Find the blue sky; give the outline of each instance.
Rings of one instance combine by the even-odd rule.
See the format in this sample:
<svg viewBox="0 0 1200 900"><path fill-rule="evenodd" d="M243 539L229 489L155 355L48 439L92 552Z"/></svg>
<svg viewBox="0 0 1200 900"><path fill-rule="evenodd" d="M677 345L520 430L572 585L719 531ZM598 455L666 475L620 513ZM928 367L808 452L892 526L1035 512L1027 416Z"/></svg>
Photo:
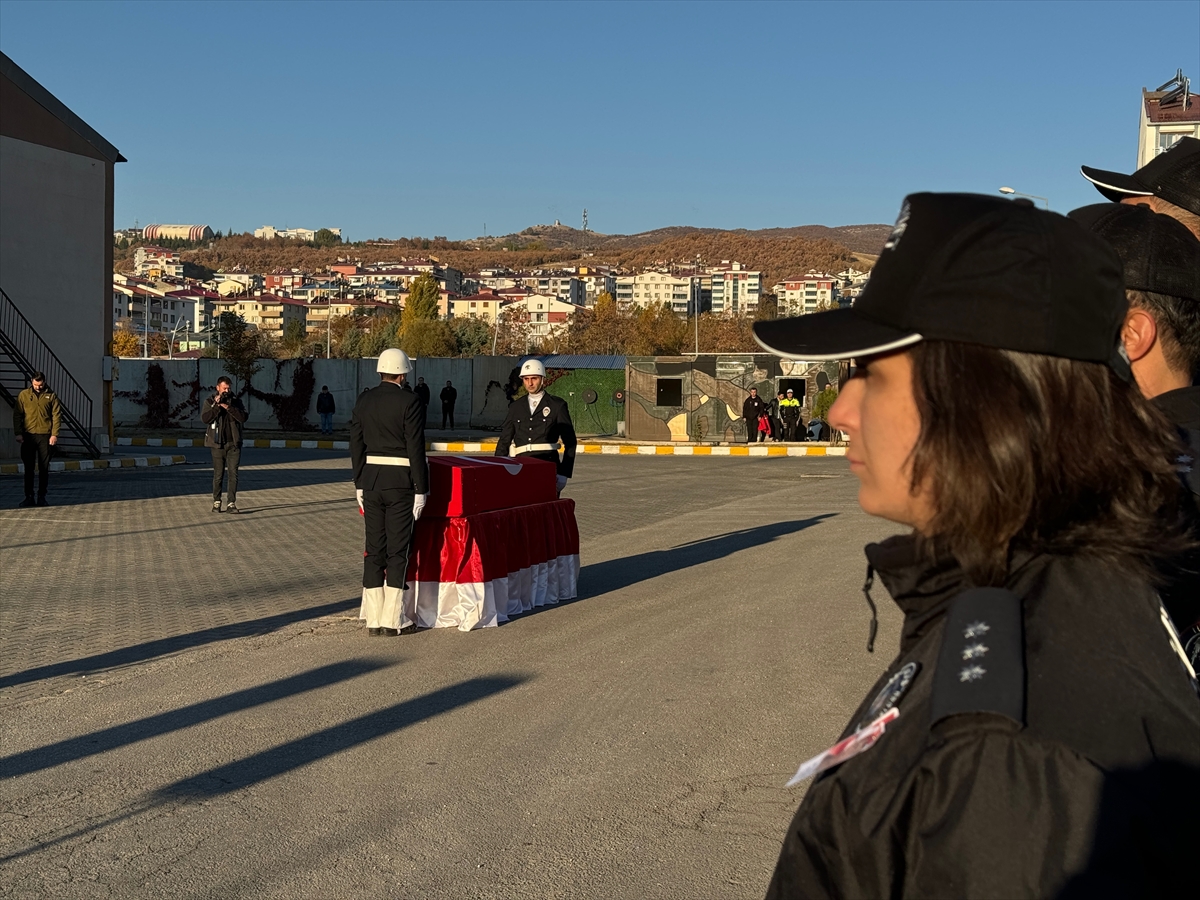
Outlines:
<svg viewBox="0 0 1200 900"><path fill-rule="evenodd" d="M248 3L5 3L0 3L0 48L119 148L130 162L117 166L116 224L206 223L217 229L341 226L351 240L383 236L503 234L557 218L576 227L585 206L594 231L626 233L679 224L726 228L891 222L904 194L919 190L995 191L1001 184L1047 197L1060 212L1101 199L1077 173L1080 163L1126 171L1134 169L1140 88L1155 88L1182 67L1200 89L1200 2L1026 3Z"/></svg>

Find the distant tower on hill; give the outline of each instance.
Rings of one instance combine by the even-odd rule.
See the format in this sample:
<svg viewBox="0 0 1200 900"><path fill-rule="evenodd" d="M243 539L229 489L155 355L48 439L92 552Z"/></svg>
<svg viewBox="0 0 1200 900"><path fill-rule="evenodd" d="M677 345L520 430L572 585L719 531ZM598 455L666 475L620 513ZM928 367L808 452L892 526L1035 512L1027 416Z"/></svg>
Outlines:
<svg viewBox="0 0 1200 900"><path fill-rule="evenodd" d="M584 207L582 215L582 230L585 234L588 230L588 209Z"/></svg>

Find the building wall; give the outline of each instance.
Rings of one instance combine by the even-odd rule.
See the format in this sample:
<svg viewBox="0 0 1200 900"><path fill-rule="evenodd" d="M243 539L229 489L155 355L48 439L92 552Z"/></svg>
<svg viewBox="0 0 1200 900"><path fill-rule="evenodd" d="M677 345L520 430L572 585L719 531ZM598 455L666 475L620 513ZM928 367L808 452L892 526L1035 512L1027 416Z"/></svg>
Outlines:
<svg viewBox="0 0 1200 900"><path fill-rule="evenodd" d="M0 285L92 400L92 433L106 432L102 361L111 332L111 267L107 262L111 244L111 212L107 195L112 165L100 160L0 135Z"/></svg>
<svg viewBox="0 0 1200 900"><path fill-rule="evenodd" d="M751 387L757 388L760 396L768 400L776 394L781 379L806 378L801 415L806 422L816 393L816 375L823 365L785 360L766 354L702 354L698 357L629 357L627 361L626 435L633 440L668 441L741 442L746 440L745 422L741 417L742 405ZM677 378L682 380L682 403L677 406L659 406L657 386L660 378Z"/></svg>

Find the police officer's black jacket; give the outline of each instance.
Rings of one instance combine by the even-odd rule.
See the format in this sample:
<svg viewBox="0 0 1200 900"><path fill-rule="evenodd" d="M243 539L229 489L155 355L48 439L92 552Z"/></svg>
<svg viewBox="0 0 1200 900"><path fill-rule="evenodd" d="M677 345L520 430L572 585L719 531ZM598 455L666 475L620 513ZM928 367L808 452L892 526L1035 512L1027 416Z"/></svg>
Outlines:
<svg viewBox="0 0 1200 900"><path fill-rule="evenodd" d="M1181 472L1190 495L1185 510L1194 533L1200 538L1200 386L1191 386L1173 390L1157 396L1152 401L1178 429L1184 446L1184 453L1180 460ZM1200 550L1194 550L1180 559L1174 560L1166 568L1164 573L1168 580L1163 590L1164 601L1177 628L1181 631L1195 628L1200 621Z"/></svg>
<svg viewBox="0 0 1200 900"><path fill-rule="evenodd" d="M1200 773L1200 699L1163 623L1157 595L1141 581L1095 560L1027 555L1014 563L1008 579L1010 623L984 616L955 619L971 586L952 556L925 562L910 536L867 547L867 557L905 614L899 654L853 716L846 734L888 705L871 703L881 694L901 712L873 747L816 777L789 828L767 897L930 897L1168 896L1188 877L1197 844L1197 778ZM989 683L1017 688L997 710L962 704L970 686ZM910 662L917 671L897 700L887 688Z"/></svg>
<svg viewBox="0 0 1200 900"><path fill-rule="evenodd" d="M350 445L355 487L365 490L408 489L421 494L429 492L429 479L425 448L424 407L417 395L395 383L384 382L360 395L350 419ZM368 454L409 459L409 466L396 466L369 464L366 458Z"/></svg>
<svg viewBox="0 0 1200 900"><path fill-rule="evenodd" d="M543 391L542 399L531 413L527 395L520 396L510 404L495 452L495 456L508 456L511 448L534 444L550 444L556 446L560 439L563 445L563 454L560 461L557 451L537 451L528 455L557 463L557 474L568 478L572 476L577 440L566 401Z"/></svg>

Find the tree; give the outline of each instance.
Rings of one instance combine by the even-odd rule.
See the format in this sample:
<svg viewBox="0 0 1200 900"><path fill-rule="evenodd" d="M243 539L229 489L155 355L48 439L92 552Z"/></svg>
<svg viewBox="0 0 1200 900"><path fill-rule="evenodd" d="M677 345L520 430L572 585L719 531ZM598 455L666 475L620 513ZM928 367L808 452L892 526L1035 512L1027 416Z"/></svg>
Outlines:
<svg viewBox="0 0 1200 900"><path fill-rule="evenodd" d="M406 323L401 340L401 348L413 358L454 356L458 352L453 332L448 322L440 320L419 319Z"/></svg>
<svg viewBox="0 0 1200 900"><path fill-rule="evenodd" d="M315 234L313 244L319 248L325 248L335 246L342 242L342 238L327 228L323 228L318 230Z"/></svg>
<svg viewBox="0 0 1200 900"><path fill-rule="evenodd" d="M305 323L297 319L292 319L287 324L284 330L281 342L282 347L290 356L294 356L298 353L306 338L306 332Z"/></svg>
<svg viewBox="0 0 1200 900"><path fill-rule="evenodd" d="M830 409L836 400L838 395L837 389L831 384L816 395L813 402L812 413L812 418L820 419L827 422Z"/></svg>
<svg viewBox="0 0 1200 900"><path fill-rule="evenodd" d="M484 355L490 352L492 343L493 328L485 320L476 318L455 318L450 323L454 338L457 354L464 357L472 357L478 355Z"/></svg>
<svg viewBox="0 0 1200 900"><path fill-rule="evenodd" d="M776 295L772 293L763 293L760 297L757 309L754 317L756 321L772 320L778 318L779 314L778 301Z"/></svg>
<svg viewBox="0 0 1200 900"><path fill-rule="evenodd" d="M214 341L226 361L225 368L231 376L247 385L261 367L257 364L258 344L258 333L249 329L245 321L238 313L224 312L218 318Z"/></svg>
<svg viewBox="0 0 1200 900"><path fill-rule="evenodd" d="M668 303L649 305L638 311L634 320L634 326L625 351L630 355L642 356L661 355L679 355L682 351L683 343L687 333L687 322L675 314Z"/></svg>
<svg viewBox="0 0 1200 900"><path fill-rule="evenodd" d="M530 314L524 306L513 304L500 312L495 343L497 355L523 355L528 352L530 339L529 332Z"/></svg>
<svg viewBox="0 0 1200 900"><path fill-rule="evenodd" d="M143 343L140 337L127 328L121 327L114 331L112 347L113 355L120 357L140 357L143 352Z"/></svg>
<svg viewBox="0 0 1200 900"><path fill-rule="evenodd" d="M404 310L404 321L432 320L439 318L440 285L431 273L425 272L412 281Z"/></svg>
<svg viewBox="0 0 1200 900"><path fill-rule="evenodd" d="M603 291L597 297L590 314L575 314L568 329L567 344L572 352L588 354L624 354L626 347L626 335L630 321L628 317L622 316L612 295Z"/></svg>

